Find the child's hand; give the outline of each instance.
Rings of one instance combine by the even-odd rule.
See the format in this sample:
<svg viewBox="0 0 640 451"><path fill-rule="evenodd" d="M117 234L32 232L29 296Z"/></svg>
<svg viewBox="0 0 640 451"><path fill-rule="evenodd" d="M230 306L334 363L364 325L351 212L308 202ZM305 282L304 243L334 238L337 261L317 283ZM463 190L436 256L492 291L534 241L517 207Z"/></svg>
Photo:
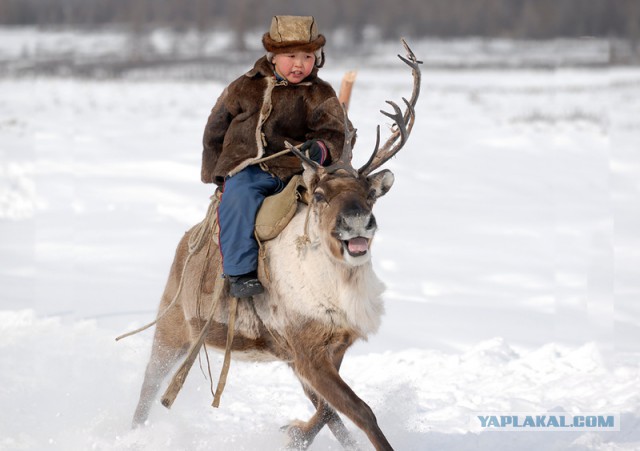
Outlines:
<svg viewBox="0 0 640 451"><path fill-rule="evenodd" d="M311 139L303 143L300 147L300 151L305 152L310 159L319 164L323 165L325 161L327 161L329 153L327 148L323 141L315 139Z"/></svg>

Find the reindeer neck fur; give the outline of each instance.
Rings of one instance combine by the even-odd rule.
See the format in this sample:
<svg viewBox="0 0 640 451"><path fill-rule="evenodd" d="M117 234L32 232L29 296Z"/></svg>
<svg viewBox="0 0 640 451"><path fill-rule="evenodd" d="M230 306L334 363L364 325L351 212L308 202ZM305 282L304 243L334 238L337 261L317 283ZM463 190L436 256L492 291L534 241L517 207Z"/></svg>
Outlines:
<svg viewBox="0 0 640 451"><path fill-rule="evenodd" d="M267 268L271 276L267 283L267 305L272 306L266 316L262 315L265 324L279 330L291 320L290 316L297 315L305 319L319 321L334 329L345 328L353 331L360 337L366 339L368 335L377 331L379 327L384 308L381 296L385 288L374 272L370 260L359 266L349 266L345 263L334 260L323 246L317 229L318 225L312 214L308 226L310 242L300 248L296 244L299 237L305 233L305 222L308 207L300 206L292 221L277 238L267 243Z"/></svg>

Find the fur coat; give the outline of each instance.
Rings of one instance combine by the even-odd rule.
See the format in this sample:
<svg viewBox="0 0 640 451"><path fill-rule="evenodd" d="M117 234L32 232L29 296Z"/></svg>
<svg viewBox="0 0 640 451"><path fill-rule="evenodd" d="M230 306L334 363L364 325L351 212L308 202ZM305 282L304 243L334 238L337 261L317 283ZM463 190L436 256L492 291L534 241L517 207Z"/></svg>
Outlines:
<svg viewBox="0 0 640 451"><path fill-rule="evenodd" d="M317 77L317 67L303 82L296 84L275 81L274 66L263 56L251 70L234 81L222 92L210 114L204 131L201 176L203 182L222 185L226 176L232 176L259 159L285 149L285 140L296 145L313 138L323 140L329 151L331 161L337 161L342 151L345 135L343 110L332 86ZM301 161L292 154L287 154L263 163L268 171L286 181L292 176L302 172Z"/></svg>

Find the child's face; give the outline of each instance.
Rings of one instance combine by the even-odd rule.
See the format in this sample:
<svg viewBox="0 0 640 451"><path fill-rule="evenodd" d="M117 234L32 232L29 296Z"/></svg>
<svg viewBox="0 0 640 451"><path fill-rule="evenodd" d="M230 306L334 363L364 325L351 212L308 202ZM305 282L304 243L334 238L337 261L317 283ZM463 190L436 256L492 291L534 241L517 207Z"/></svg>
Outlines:
<svg viewBox="0 0 640 451"><path fill-rule="evenodd" d="M306 78L312 72L315 62L315 55L312 53L297 51L299 52L285 53L279 53L274 56L272 61L278 74L287 79L290 83L295 84L300 82Z"/></svg>

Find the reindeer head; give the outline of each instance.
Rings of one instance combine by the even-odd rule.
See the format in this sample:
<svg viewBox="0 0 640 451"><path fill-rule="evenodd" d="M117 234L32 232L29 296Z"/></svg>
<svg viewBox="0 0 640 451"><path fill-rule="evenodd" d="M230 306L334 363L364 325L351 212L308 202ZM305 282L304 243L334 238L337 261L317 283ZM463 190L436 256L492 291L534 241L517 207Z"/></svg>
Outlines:
<svg viewBox="0 0 640 451"><path fill-rule="evenodd" d="M413 76L413 91L410 101L403 98L406 108L404 113L396 103L388 101L395 113L380 112L394 120L389 139L380 147L380 126L377 127L377 138L375 148L368 162L358 170L354 169L351 163L352 155L352 142L356 131L349 128L345 110L345 135L344 146L340 159L327 167L323 167L308 158L293 146L288 146L303 161L305 186L311 194L310 211L317 225L317 232L330 255L335 261L352 266L358 266L370 261L370 245L377 229L376 221L372 211L375 201L389 191L394 181L394 173L385 169L372 174L378 168L397 153L406 143L415 122L415 108L420 88L420 63L403 39L403 44L407 52L407 58L398 55L400 59L412 68Z"/></svg>

